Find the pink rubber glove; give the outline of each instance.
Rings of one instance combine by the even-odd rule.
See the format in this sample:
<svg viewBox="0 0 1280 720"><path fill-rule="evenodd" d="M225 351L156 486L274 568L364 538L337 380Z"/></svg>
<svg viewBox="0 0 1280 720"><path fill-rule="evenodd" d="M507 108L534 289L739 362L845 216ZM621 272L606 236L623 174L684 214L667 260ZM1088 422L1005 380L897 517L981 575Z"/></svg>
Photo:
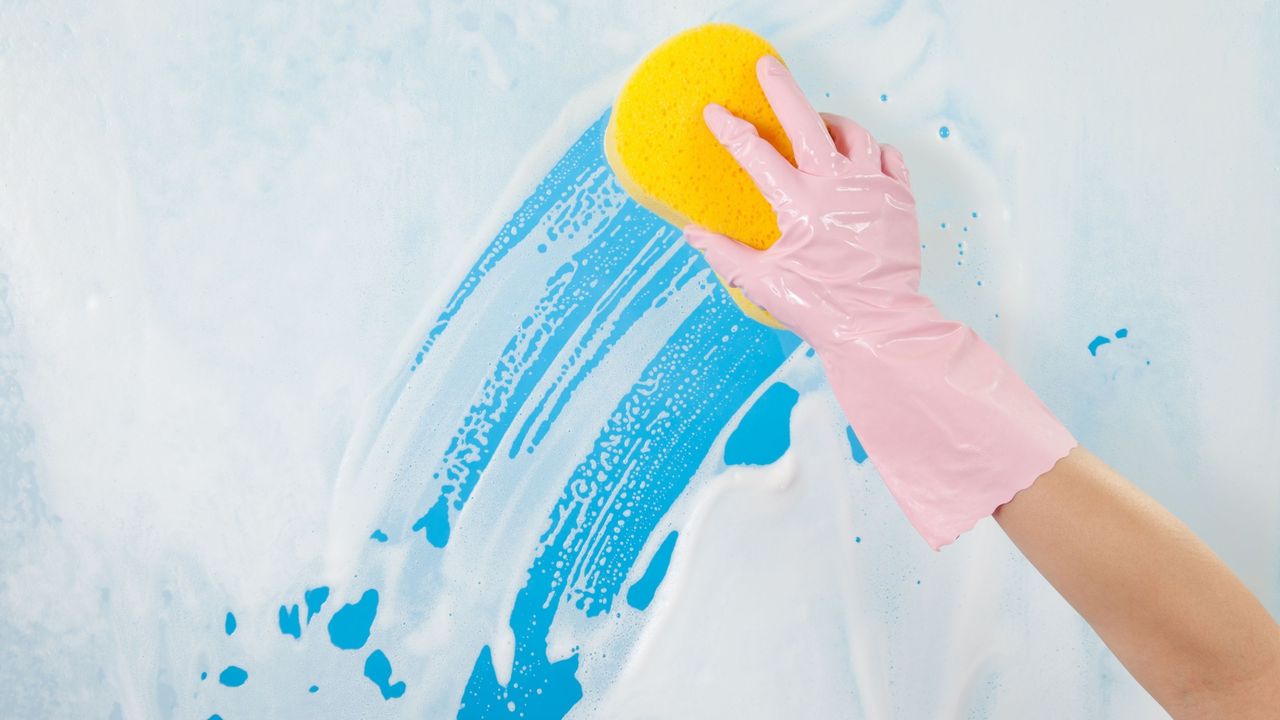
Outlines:
<svg viewBox="0 0 1280 720"><path fill-rule="evenodd" d="M821 358L834 393L880 475L912 523L934 550L950 542L1031 484L1076 445L1076 441L1003 360L966 325L946 320L919 288L921 261L915 205L905 164L897 149L879 144L851 119L815 113L785 67L768 55L757 64L760 84L792 143L798 167L793 166L749 124L717 105L707 105L703 116L712 133L752 177L777 214L781 238L764 252L694 226L685 228L686 237L724 280L810 343Z"/></svg>

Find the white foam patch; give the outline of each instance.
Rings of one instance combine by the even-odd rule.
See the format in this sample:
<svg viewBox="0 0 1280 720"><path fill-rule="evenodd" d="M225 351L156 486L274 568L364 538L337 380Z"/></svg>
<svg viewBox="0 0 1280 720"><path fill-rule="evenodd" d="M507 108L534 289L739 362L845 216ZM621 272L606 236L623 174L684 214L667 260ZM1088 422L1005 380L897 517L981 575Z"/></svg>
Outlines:
<svg viewBox="0 0 1280 720"><path fill-rule="evenodd" d="M0 704L21 717L395 717L453 713L480 647L510 653L504 630L535 539L582 438L548 440L558 458L536 467L555 482L521 485L517 498L540 513L504 517L507 497L481 483L442 563L425 563L419 537L402 550L370 543L371 524L416 509L421 480L394 475L412 418L382 418L389 386L475 254L560 154L601 111L626 69L664 36L708 18L741 22L770 35L818 106L855 117L906 154L921 201L926 292L991 340L1083 441L1184 519L1280 614L1280 414L1280 300L1276 189L1280 12L1268 2L1080 2L1067 6L981 0L939 10L933 2L839 3L522 4L515 10L399 1L328 8L129 3L5 5L0 16L0 437ZM977 707L987 717L1162 717L1097 640L988 522L940 555L925 551L870 470L847 459L835 410L811 377L796 413L792 454L774 467L720 473L713 456L659 531L681 530L670 570L649 610L598 623L556 622L555 652L590 643L581 667L582 713L799 715L795 708L854 717L951 717ZM324 620L373 584L385 591L377 625L406 696L386 703L361 675L363 657L328 647ZM296 641L278 633L275 609L318 583L334 587L324 613ZM481 322L450 363L464 381L506 336ZM582 397L613 397L628 368L605 364L582 387ZM475 386L438 377L419 396L455 408ZM235 693L216 687L216 673L232 661L252 671ZM616 363L670 329L650 326L619 344ZM571 420L594 429L612 407L582 402ZM220 628L228 608L242 621L231 639ZM1114 338L1094 358L1084 348L1096 334Z"/></svg>
<svg viewBox="0 0 1280 720"><path fill-rule="evenodd" d="M990 520L943 554L933 553L894 512L893 502L867 465L853 467L833 403L822 393L802 396L792 417L793 449L771 467L731 468L702 486L646 625L626 665L599 706L579 715L627 718L672 717L1023 717L1049 706L1067 716L1092 717L1104 707L1096 696L1078 689L1096 684L1101 649L1079 618L1023 560ZM1110 682L1108 702L1157 718L1160 710L1135 683ZM929 692L919 690L927 677Z"/></svg>

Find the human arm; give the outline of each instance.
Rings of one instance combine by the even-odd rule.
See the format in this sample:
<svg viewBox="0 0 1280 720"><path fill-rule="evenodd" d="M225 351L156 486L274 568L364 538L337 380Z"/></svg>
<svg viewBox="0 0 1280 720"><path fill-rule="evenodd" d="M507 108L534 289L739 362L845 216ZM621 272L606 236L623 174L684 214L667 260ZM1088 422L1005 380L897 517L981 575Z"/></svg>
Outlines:
<svg viewBox="0 0 1280 720"><path fill-rule="evenodd" d="M1026 557L1091 626L1141 685L1175 718L1274 718L1280 710L1280 629L1262 605L1220 559L1176 517L1082 447L1077 447L1025 490L996 510L993 516Z"/></svg>
<svg viewBox="0 0 1280 720"><path fill-rule="evenodd" d="M967 326L946 319L919 290L920 246L910 179L901 155L846 118L816 115L783 67L766 57L758 68L759 79L795 150L796 166L787 162L746 123L713 105L705 112L709 129L754 180L777 213L781 238L762 252L693 226L685 234L721 277L811 344L824 364L833 392L898 504L932 547L939 548L992 512L1025 555L1084 617L1151 694L1178 718L1262 717L1280 705L1280 630L1255 598L1186 527L1080 447L1009 366Z"/></svg>

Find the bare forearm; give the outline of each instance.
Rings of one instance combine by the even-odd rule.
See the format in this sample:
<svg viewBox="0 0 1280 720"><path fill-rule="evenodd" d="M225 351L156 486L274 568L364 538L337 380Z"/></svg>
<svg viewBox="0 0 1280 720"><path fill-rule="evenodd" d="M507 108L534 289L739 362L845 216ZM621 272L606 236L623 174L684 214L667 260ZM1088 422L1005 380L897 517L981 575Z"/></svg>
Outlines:
<svg viewBox="0 0 1280 720"><path fill-rule="evenodd" d="M995 518L1025 555L1097 632L1138 681L1176 718L1270 718L1280 704L1280 628L1246 587L1183 523L1083 448L1077 447L1051 470L995 513Z"/></svg>

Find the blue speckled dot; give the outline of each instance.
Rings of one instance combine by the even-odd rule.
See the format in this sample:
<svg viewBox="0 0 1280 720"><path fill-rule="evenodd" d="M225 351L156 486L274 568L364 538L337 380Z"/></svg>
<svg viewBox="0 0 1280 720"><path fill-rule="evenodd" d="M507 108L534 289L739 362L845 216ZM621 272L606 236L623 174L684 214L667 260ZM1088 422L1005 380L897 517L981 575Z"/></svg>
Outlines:
<svg viewBox="0 0 1280 720"><path fill-rule="evenodd" d="M880 101L883 102L887 102L888 98L888 94L881 94L880 97Z"/></svg>
<svg viewBox="0 0 1280 720"><path fill-rule="evenodd" d="M402 697L407 686L403 680L392 684L390 680L392 672L392 668L385 654L380 650L374 650L367 659L364 668L364 675L378 687L385 701Z"/></svg>
<svg viewBox="0 0 1280 720"><path fill-rule="evenodd" d="M248 675L247 671L235 665L231 665L222 671L219 677L219 682L223 685L229 687L238 687L242 685L246 682Z"/></svg>
<svg viewBox="0 0 1280 720"><path fill-rule="evenodd" d="M281 604L278 613L278 625L281 633L299 639L301 634L301 626L299 616L299 605L293 604L291 608Z"/></svg>
<svg viewBox="0 0 1280 720"><path fill-rule="evenodd" d="M318 692L319 689L317 685L313 685L309 687L308 692L310 693L314 693Z"/></svg>
<svg viewBox="0 0 1280 720"><path fill-rule="evenodd" d="M948 126L940 126L938 133L941 138L945 139L949 137L951 133L951 131Z"/></svg>
<svg viewBox="0 0 1280 720"><path fill-rule="evenodd" d="M368 640L372 624L376 616L379 597L376 590L370 589L365 591L358 602L345 605L332 616L327 627L331 642L334 646L343 649L352 650L361 648Z"/></svg>
<svg viewBox="0 0 1280 720"><path fill-rule="evenodd" d="M317 588L306 590L304 594L304 600L307 607L307 611L306 622L309 624L313 616L319 613L322 607L329 595L329 589L326 585Z"/></svg>

